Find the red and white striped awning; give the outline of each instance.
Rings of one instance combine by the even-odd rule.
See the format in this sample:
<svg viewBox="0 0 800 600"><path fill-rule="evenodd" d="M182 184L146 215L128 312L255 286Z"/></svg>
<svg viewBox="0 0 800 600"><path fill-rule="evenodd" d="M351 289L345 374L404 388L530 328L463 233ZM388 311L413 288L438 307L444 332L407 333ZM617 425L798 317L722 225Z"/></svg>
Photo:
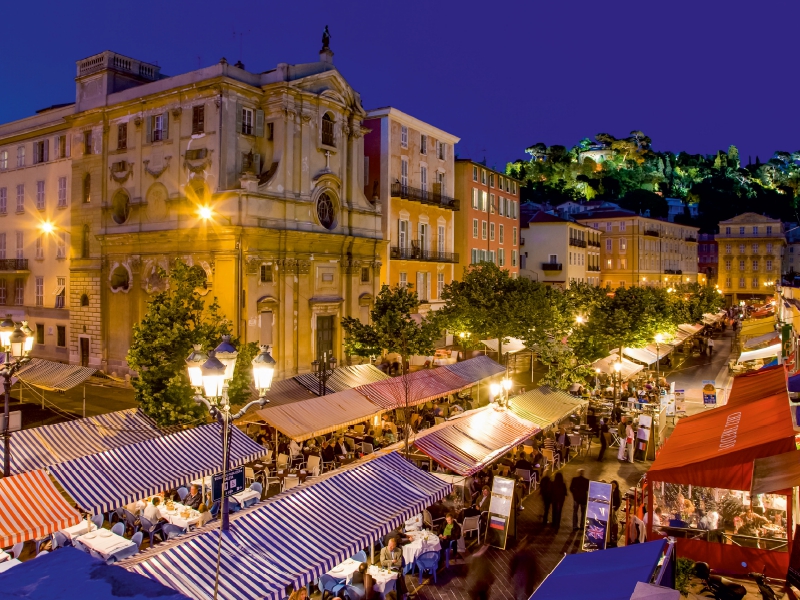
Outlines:
<svg viewBox="0 0 800 600"><path fill-rule="evenodd" d="M8 547L20 542L41 538L54 532L77 524L81 519L80 513L70 506L56 489L44 471L39 470L0 479L0 547Z"/></svg>
<svg viewBox="0 0 800 600"><path fill-rule="evenodd" d="M428 369L358 387L357 391L385 410L400 408L406 405L412 406L446 396L472 386L473 382L465 380L448 370L440 368L438 369Z"/></svg>

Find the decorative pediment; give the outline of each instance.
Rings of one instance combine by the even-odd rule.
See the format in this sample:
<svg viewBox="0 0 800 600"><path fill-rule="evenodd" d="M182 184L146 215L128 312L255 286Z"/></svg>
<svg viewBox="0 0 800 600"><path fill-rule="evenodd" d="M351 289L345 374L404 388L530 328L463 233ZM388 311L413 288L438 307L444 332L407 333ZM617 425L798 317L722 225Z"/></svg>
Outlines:
<svg viewBox="0 0 800 600"><path fill-rule="evenodd" d="M325 187L334 189L338 192L342 187L342 182L340 178L332 172L327 170L323 170L311 181L317 187Z"/></svg>
<svg viewBox="0 0 800 600"><path fill-rule="evenodd" d="M157 179L168 169L171 156L163 156L163 163L160 169L151 169L149 166L150 160L142 160L143 164L145 167L145 171L153 177Z"/></svg>

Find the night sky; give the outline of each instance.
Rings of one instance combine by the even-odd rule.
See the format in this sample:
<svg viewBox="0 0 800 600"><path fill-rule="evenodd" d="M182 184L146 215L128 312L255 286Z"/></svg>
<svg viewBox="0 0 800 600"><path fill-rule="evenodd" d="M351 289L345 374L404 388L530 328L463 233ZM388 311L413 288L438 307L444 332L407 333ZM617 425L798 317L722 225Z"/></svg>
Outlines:
<svg viewBox="0 0 800 600"><path fill-rule="evenodd" d="M0 68L0 122L18 119L51 104L74 101L75 61L107 49L160 65L164 73L177 74L215 63L224 55L231 63L241 58L249 71L271 70L278 62L301 63L317 60L323 26L329 24L337 68L361 95L366 109L390 105L461 137L456 153L499 167L524 155L524 148L537 142L570 146L601 131L623 137L636 128L652 137L654 149L709 154L735 143L745 163L749 155L766 160L774 150L799 150L797 27L800 17L800 1L693 0L689 1L617 0L610 2L578 0L464 2L453 0L374 1L144 0L133 2L46 0L42 2L3 2L0 32L4 50Z"/></svg>

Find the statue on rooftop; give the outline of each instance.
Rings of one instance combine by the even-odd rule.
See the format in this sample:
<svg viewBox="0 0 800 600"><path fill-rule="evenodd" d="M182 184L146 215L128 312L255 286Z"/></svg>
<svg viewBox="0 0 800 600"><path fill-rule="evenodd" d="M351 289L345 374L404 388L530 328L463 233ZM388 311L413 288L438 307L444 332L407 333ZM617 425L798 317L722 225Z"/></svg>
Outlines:
<svg viewBox="0 0 800 600"><path fill-rule="evenodd" d="M329 49L330 39L331 37L329 31L328 26L326 25L323 32L322 39L322 46L323 44L322 50L324 50Z"/></svg>

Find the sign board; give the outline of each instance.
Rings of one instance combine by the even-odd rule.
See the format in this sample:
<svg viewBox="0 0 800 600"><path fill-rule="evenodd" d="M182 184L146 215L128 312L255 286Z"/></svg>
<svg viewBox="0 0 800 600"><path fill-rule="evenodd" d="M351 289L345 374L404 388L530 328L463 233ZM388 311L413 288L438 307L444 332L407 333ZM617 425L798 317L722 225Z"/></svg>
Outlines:
<svg viewBox="0 0 800 600"><path fill-rule="evenodd" d="M583 529L582 546L582 551L590 551L606 549L611 525L611 506L612 486L608 483L590 481L586 517Z"/></svg>
<svg viewBox="0 0 800 600"><path fill-rule="evenodd" d="M678 412L685 411L685 390L681 389L676 389L674 393L675 403L675 411Z"/></svg>
<svg viewBox="0 0 800 600"><path fill-rule="evenodd" d="M509 532L514 525L514 492L515 480L508 478L495 476L493 480L492 494L490 501L487 531L485 537L487 543L501 549L505 549Z"/></svg>
<svg viewBox="0 0 800 600"><path fill-rule="evenodd" d="M9 425L8 432L14 432L22 430L21 421L21 411L9 411ZM0 415L0 432L5 431L5 415Z"/></svg>
<svg viewBox="0 0 800 600"><path fill-rule="evenodd" d="M212 502L219 500L224 496L229 497L244 490L244 467L239 467L228 471L225 475L225 481L223 482L222 473L217 473L212 475Z"/></svg>
<svg viewBox="0 0 800 600"><path fill-rule="evenodd" d="M703 380L702 382L703 386L702 390L704 406L709 407L709 406L713 407L716 406L717 400L716 389L715 384L715 380Z"/></svg>
<svg viewBox="0 0 800 600"><path fill-rule="evenodd" d="M792 324L786 324L781 327L782 353L782 358L785 359L791 354L791 342Z"/></svg>

